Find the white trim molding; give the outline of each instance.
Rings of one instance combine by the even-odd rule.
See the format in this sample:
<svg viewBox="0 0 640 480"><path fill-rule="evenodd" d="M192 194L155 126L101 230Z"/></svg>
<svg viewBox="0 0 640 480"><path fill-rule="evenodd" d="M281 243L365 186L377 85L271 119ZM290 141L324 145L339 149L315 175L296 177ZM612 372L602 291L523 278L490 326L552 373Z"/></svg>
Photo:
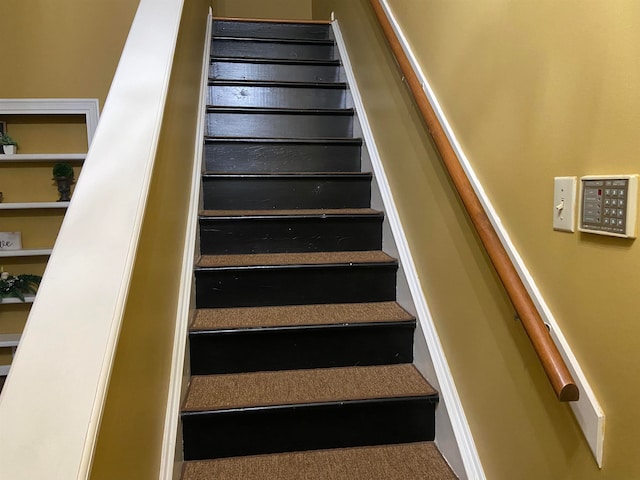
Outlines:
<svg viewBox="0 0 640 480"><path fill-rule="evenodd" d="M605 414L568 343L524 262L510 238L474 171L442 109L389 5L387 0L379 0L424 90L464 170L504 247L545 323L549 328L551 336L575 380L580 391L580 399L575 402L570 402L570 406L591 449L598 466L602 468L605 427Z"/></svg>
<svg viewBox="0 0 640 480"><path fill-rule="evenodd" d="M427 345L431 362L429 369L435 371L437 385L445 413L438 415L437 423L436 442L441 451L456 473L461 479L476 480L485 480L485 476L470 428L468 423L443 349L438 336L435 326L413 259L397 210L390 187L367 116L339 25L338 19L332 23L337 46L339 50L355 108L371 163L374 175L384 206L385 216L389 223L402 267L406 276L411 296ZM433 383L435 379L427 379ZM443 421L448 423L443 426Z"/></svg>
<svg viewBox="0 0 640 480"><path fill-rule="evenodd" d="M90 145L98 125L99 113L99 106L98 99L78 99L73 98L69 99L0 99L0 114L13 115L29 115L33 114L56 115L85 115L88 143Z"/></svg>

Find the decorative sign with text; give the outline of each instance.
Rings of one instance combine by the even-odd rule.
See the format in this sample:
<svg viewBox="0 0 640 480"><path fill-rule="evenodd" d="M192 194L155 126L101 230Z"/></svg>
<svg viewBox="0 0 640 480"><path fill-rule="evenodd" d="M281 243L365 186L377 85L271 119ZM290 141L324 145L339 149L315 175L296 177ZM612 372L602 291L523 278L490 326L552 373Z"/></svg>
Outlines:
<svg viewBox="0 0 640 480"><path fill-rule="evenodd" d="M22 249L21 236L21 232L0 232L0 251L17 250Z"/></svg>

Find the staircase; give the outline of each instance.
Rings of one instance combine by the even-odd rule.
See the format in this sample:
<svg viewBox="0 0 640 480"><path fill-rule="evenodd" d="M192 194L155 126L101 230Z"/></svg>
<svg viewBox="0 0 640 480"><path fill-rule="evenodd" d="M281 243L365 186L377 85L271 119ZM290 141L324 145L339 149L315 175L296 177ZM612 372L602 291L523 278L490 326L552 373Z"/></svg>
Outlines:
<svg viewBox="0 0 640 480"><path fill-rule="evenodd" d="M383 214L370 208L372 174L361 171L362 140L354 138L355 113L349 106L349 87L341 81L341 67L329 24L214 20L202 192L204 206L200 218L200 256L195 266L196 311L189 331L191 380L182 411L184 459L183 480L226 479L456 479L433 443L438 395L412 364L415 319L395 302L398 261L381 251Z"/></svg>

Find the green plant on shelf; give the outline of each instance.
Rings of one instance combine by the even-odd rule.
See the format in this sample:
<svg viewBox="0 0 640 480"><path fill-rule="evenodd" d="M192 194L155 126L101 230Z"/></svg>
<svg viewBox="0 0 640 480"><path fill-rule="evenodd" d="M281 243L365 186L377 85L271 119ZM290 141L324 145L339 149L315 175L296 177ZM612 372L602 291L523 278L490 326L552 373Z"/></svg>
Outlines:
<svg viewBox="0 0 640 480"><path fill-rule="evenodd" d="M16 141L6 133L2 133L1 135L0 133L0 145L11 145L16 146L18 145Z"/></svg>
<svg viewBox="0 0 640 480"><path fill-rule="evenodd" d="M35 294L42 278L41 276L29 274L24 274L14 275L8 272L5 272L1 266L0 269L0 299L9 298L17 298L24 302L26 295Z"/></svg>
<svg viewBox="0 0 640 480"><path fill-rule="evenodd" d="M53 167L53 171L52 171L54 179L63 178L73 180L74 176L74 172L72 166L67 163L56 163Z"/></svg>
<svg viewBox="0 0 640 480"><path fill-rule="evenodd" d="M74 182L74 174L73 167L67 163L56 163L53 167L53 179L55 180L60 196L58 200L60 202L70 202L71 186Z"/></svg>

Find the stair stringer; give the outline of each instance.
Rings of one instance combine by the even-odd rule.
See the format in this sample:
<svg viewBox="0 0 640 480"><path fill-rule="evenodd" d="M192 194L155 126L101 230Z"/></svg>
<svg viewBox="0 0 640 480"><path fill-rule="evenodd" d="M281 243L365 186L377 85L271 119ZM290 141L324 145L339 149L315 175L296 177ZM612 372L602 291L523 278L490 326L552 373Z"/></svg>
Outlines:
<svg viewBox="0 0 640 480"><path fill-rule="evenodd" d="M436 429L435 442L443 455L460 479L481 480L486 478L455 384L426 299L393 197L366 113L338 21L334 20L331 25L337 49L349 87L351 100L356 113L354 120L354 137L363 137L362 160L362 171L373 171L371 207L384 212L383 235L383 251L399 259L397 278L397 302L418 319L414 340L414 363L420 372L440 392L440 401L436 410Z"/></svg>

